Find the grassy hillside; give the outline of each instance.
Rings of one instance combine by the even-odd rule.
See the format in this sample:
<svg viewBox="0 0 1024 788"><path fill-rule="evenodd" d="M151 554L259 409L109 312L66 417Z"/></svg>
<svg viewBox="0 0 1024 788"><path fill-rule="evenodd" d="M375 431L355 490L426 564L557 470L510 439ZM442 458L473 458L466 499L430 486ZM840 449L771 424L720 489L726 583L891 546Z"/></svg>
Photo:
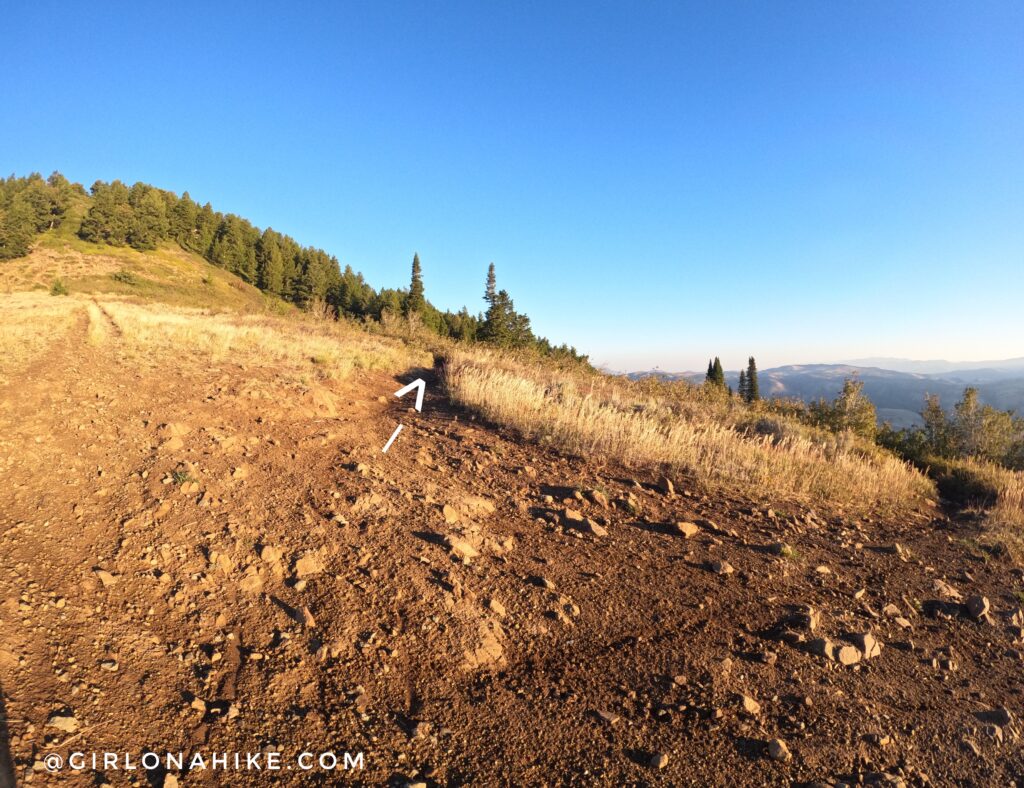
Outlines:
<svg viewBox="0 0 1024 788"><path fill-rule="evenodd" d="M0 263L0 293L26 290L49 290L55 280L60 279L72 293L119 295L180 306L250 312L292 313L296 308L279 299L268 295L174 243L161 244L156 250L144 251L87 242L78 237L78 231L89 202L87 197L76 195L63 222L56 228L40 235L28 256Z"/></svg>

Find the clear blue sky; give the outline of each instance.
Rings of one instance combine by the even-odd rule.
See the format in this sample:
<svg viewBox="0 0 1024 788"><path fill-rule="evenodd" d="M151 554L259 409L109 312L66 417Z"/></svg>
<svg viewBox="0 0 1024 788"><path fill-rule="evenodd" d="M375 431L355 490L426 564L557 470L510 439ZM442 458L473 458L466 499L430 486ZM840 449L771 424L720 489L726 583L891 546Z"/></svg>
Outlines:
<svg viewBox="0 0 1024 788"><path fill-rule="evenodd" d="M878 355L962 359L1024 356L1024 4L1017 2L551 2L169 3L53 3L5 2L0 57L0 170L21 174L58 169L74 180L140 180L181 192L323 248L364 273L373 285L405 286L414 250L423 258L428 297L441 308L479 308L487 262L540 333L577 346L615 369L701 369L712 353L735 369L753 352L762 366Z"/></svg>

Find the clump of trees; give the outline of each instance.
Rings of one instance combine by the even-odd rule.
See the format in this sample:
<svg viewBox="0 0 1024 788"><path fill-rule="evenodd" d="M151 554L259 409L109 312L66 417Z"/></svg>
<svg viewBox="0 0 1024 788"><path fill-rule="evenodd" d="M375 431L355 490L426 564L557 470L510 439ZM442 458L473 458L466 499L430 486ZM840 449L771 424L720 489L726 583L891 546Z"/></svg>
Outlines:
<svg viewBox="0 0 1024 788"><path fill-rule="evenodd" d="M76 191L84 193L80 186L72 184L63 176L55 172L45 181L38 172L22 179L12 175L0 181L0 260L17 258L26 255L34 238L40 233L60 225Z"/></svg>
<svg viewBox="0 0 1024 788"><path fill-rule="evenodd" d="M879 442L919 465L933 463L939 460L960 460L969 459L987 462L1012 470L1024 470L1024 418L980 403L977 388L967 387L951 412L944 411L937 395L927 395L922 413L923 426L896 431L887 425L880 431Z"/></svg>
<svg viewBox="0 0 1024 788"><path fill-rule="evenodd" d="M835 432L851 432L871 440L875 439L877 428L877 414L875 406L863 391L863 382L855 379L846 379L840 392L835 399L828 401L823 398L808 404L807 419L811 424Z"/></svg>
<svg viewBox="0 0 1024 788"><path fill-rule="evenodd" d="M466 342L482 341L504 348L529 350L586 364L588 358L567 345L556 346L533 333L528 316L516 311L508 291L496 289L494 265L490 264L485 295L486 313L473 315L465 307L456 312L439 310L427 300L420 255L414 253L409 289L375 289L349 266L341 267L337 258L318 248L302 246L289 236L268 227L262 230L236 214L218 212L208 203L200 205L186 192L180 196L141 182L129 186L117 180L109 183L97 180L90 188L88 206L77 234L89 242L151 250L172 241L263 291L307 309L326 305L335 318L381 321L399 316L438 335ZM37 234L60 225L75 195L88 196L84 188L55 173L45 180L38 174L0 181L0 260L25 256Z"/></svg>

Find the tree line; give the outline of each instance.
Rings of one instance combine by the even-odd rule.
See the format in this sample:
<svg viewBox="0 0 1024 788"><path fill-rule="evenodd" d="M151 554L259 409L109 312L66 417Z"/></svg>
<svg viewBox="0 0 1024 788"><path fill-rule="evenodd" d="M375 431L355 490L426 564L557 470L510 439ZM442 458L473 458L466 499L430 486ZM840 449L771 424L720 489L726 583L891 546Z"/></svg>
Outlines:
<svg viewBox="0 0 1024 788"><path fill-rule="evenodd" d="M269 227L262 230L240 216L214 210L209 201L201 206L186 192L180 195L139 182L129 186L119 181L96 181L88 191L55 172L47 181L37 174L0 181L0 260L25 256L37 234L60 225L75 194L89 198L78 236L89 242L151 250L163 243L175 243L265 292L307 309L314 304L326 304L336 317L380 321L387 316L402 316L442 336L464 341L481 341L507 348L524 348L586 364L588 358L566 344L556 346L533 333L528 316L517 312L507 290L497 290L493 262L488 269L484 297L486 311L472 315L466 307L456 312L439 310L426 298L422 266L418 254L414 255L409 289L374 288L348 265L342 267L336 257L318 248L304 246Z"/></svg>

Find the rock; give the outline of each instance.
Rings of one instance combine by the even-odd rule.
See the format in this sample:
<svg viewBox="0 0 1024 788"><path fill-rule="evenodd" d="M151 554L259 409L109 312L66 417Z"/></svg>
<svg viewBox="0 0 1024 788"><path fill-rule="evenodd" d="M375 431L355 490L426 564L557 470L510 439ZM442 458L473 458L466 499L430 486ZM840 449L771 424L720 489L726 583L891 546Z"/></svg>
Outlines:
<svg viewBox="0 0 1024 788"><path fill-rule="evenodd" d="M79 723L76 717L72 714L67 715L55 712L48 719L46 725L66 733L75 733L79 728Z"/></svg>
<svg viewBox="0 0 1024 788"><path fill-rule="evenodd" d="M711 571L716 574L724 576L732 574L735 570L727 561L721 560L717 560L711 563Z"/></svg>
<svg viewBox="0 0 1024 788"><path fill-rule="evenodd" d="M988 614L990 609L990 603L987 597L979 595L972 595L967 600L965 605L968 613L975 620L980 620Z"/></svg>
<svg viewBox="0 0 1024 788"><path fill-rule="evenodd" d="M862 652L865 659L871 659L880 656L882 645L870 632L854 634L851 639L856 647Z"/></svg>
<svg viewBox="0 0 1024 788"><path fill-rule="evenodd" d="M597 710L595 713L597 717L613 726L620 721L619 715L609 711L603 710Z"/></svg>
<svg viewBox="0 0 1024 788"><path fill-rule="evenodd" d="M607 536L607 530L591 519L583 516L579 511L571 509L566 509L563 515L563 521L566 526L572 529L598 536Z"/></svg>
<svg viewBox="0 0 1024 788"><path fill-rule="evenodd" d="M699 526L692 522L682 521L674 523L674 531L686 539L692 538L700 532Z"/></svg>
<svg viewBox="0 0 1024 788"><path fill-rule="evenodd" d="M116 672L119 668L119 663L115 660L105 660L100 663L101 669L111 672Z"/></svg>
<svg viewBox="0 0 1024 788"><path fill-rule="evenodd" d="M324 572L324 566L320 558L315 553L307 553L295 563L294 572L297 578L303 578L313 576Z"/></svg>
<svg viewBox="0 0 1024 788"><path fill-rule="evenodd" d="M201 713L205 714L207 710L207 705L205 701L200 698L196 697L191 701L190 706L193 709Z"/></svg>
<svg viewBox="0 0 1024 788"><path fill-rule="evenodd" d="M263 591L264 583L263 578L255 566L249 566L239 581L239 587L245 592L253 595L258 594Z"/></svg>
<svg viewBox="0 0 1024 788"><path fill-rule="evenodd" d="M455 534L446 537L446 544L453 555L463 561L468 561L479 556L479 551L467 540Z"/></svg>
<svg viewBox="0 0 1024 788"><path fill-rule="evenodd" d="M845 666L851 666L860 662L862 656L862 652L854 646L844 645L835 652L835 661Z"/></svg>
<svg viewBox="0 0 1024 788"><path fill-rule="evenodd" d="M164 777L162 785L162 788L179 788L179 782L177 778L173 773L167 772Z"/></svg>
<svg viewBox="0 0 1024 788"><path fill-rule="evenodd" d="M668 497L673 497L675 494L674 483L666 476L662 476L657 483L657 489L663 494Z"/></svg>
<svg viewBox="0 0 1024 788"><path fill-rule="evenodd" d="M506 610L503 604L498 600L492 597L488 602L488 608L497 615L503 619L506 615Z"/></svg>
<svg viewBox="0 0 1024 788"><path fill-rule="evenodd" d="M587 496L593 503L602 507L602 508L606 508L610 505L609 500L606 494L599 490L594 489L588 491Z"/></svg>
<svg viewBox="0 0 1024 788"><path fill-rule="evenodd" d="M542 576L531 576L530 581L532 584L550 591L555 589L555 585L554 582L547 578Z"/></svg>
<svg viewBox="0 0 1024 788"><path fill-rule="evenodd" d="M298 610L299 616L299 622L304 626L308 628L314 628L316 625L316 621L308 606L303 606Z"/></svg>
<svg viewBox="0 0 1024 788"><path fill-rule="evenodd" d="M650 767L656 769L663 769L668 765L669 757L667 753L663 752L656 752L651 756L649 763Z"/></svg>
<svg viewBox="0 0 1024 788"><path fill-rule="evenodd" d="M963 598L959 591L942 580L937 578L933 582L933 591L940 595L943 599L949 599L955 601L959 601Z"/></svg>
<svg viewBox="0 0 1024 788"><path fill-rule="evenodd" d="M745 694L740 696L742 709L747 714L754 716L760 715L761 707L758 701L751 697Z"/></svg>
<svg viewBox="0 0 1024 788"><path fill-rule="evenodd" d="M980 757L982 753L980 747L973 741L965 737L961 741L961 747L975 756Z"/></svg>
<svg viewBox="0 0 1024 788"><path fill-rule="evenodd" d="M572 527L576 524L580 524L584 522L584 515L576 509L566 508L563 513L563 520L566 525Z"/></svg>
<svg viewBox="0 0 1024 788"><path fill-rule="evenodd" d="M100 581L104 587L111 587L117 584L118 580L118 577L103 569L95 569L94 572L96 576Z"/></svg>
<svg viewBox="0 0 1024 788"><path fill-rule="evenodd" d="M454 524L458 522L461 516L456 508L450 505L446 504L442 508L442 514L444 519L447 524Z"/></svg>
<svg viewBox="0 0 1024 788"><path fill-rule="evenodd" d="M768 755L773 761L784 762L790 760L792 756L788 747L783 740L776 738L768 741Z"/></svg>
<svg viewBox="0 0 1024 788"><path fill-rule="evenodd" d="M769 545L769 549L772 554L782 557L791 557L794 553L793 548L787 543L779 541L780 542L775 542Z"/></svg>
<svg viewBox="0 0 1024 788"><path fill-rule="evenodd" d="M267 563L276 563L280 562L283 556L282 548L270 546L262 546L260 553L260 559Z"/></svg>
<svg viewBox="0 0 1024 788"><path fill-rule="evenodd" d="M234 480L243 480L248 478L250 472L248 466L244 465L239 465L232 470L231 477Z"/></svg>

